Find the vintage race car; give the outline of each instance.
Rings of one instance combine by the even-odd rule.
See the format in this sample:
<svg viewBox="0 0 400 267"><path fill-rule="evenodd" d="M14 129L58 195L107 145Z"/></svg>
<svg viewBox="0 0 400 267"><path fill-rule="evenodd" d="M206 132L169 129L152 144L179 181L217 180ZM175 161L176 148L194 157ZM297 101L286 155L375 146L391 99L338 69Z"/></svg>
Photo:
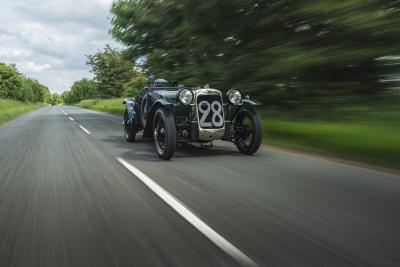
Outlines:
<svg viewBox="0 0 400 267"><path fill-rule="evenodd" d="M154 83L150 83L134 100L126 99L122 102L126 107L123 121L126 141L134 142L137 133L143 129L143 138L153 138L157 154L161 159L168 160L174 155L177 142L188 142L209 143L215 140L223 140L235 143L240 152L250 155L256 152L260 146L262 137L260 116L252 106L260 105L259 101L252 100L247 96L242 99L242 94L238 89L229 90L225 96L220 90L208 88L200 88L173 86L167 86L165 80L159 79Z"/></svg>

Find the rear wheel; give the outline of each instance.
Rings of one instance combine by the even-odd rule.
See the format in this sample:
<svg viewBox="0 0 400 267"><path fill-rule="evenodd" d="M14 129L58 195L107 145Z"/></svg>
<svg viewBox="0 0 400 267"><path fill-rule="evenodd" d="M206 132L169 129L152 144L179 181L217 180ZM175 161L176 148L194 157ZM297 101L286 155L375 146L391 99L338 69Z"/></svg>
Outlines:
<svg viewBox="0 0 400 267"><path fill-rule="evenodd" d="M169 111L164 108L159 108L156 112L154 116L153 131L154 140L157 153L160 158L164 160L169 160L173 155L175 151L176 147L176 131L175 124L173 116L170 111Z"/></svg>
<svg viewBox="0 0 400 267"><path fill-rule="evenodd" d="M136 128L134 124L130 122L129 123L129 118L128 113L129 112L125 111L124 120L124 130L126 141L130 142L134 142L135 141L136 133Z"/></svg>
<svg viewBox="0 0 400 267"><path fill-rule="evenodd" d="M261 144L262 139L261 122L260 118L258 114L254 109L250 108L243 108L237 113L236 118L234 125L234 135L235 143L239 151L242 153L250 155L256 152L259 148Z"/></svg>

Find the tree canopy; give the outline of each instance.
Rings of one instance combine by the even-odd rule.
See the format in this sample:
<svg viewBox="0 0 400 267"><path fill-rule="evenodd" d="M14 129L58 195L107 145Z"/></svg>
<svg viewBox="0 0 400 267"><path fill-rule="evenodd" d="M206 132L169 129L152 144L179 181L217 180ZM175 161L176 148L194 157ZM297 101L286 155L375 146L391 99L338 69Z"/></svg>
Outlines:
<svg viewBox="0 0 400 267"><path fill-rule="evenodd" d="M62 97L66 103L75 103L85 99L102 98L109 98L126 96L127 97L133 97L137 95L138 91L142 89L146 83L147 79L136 69L135 63L131 60L127 59L123 52L114 49L107 45L104 49L99 51L93 55L87 55L87 64L91 67L91 71L94 75L93 79L89 79L85 78L75 82L69 91L63 92Z"/></svg>
<svg viewBox="0 0 400 267"><path fill-rule="evenodd" d="M380 94L393 80L382 81L383 76L399 72L397 64L389 64L383 59L400 53L400 46L396 45L400 40L400 5L398 1L366 0L354 0L334 2L327 0L308 1L304 0L227 0L223 1L215 0L204 1L150 0L143 1L119 0L112 5L112 33L115 39L128 47L126 53L130 59L144 59L145 72L171 79L178 79L187 84L201 85L207 83L222 89L237 87L245 89L266 99L283 99L296 101L302 99L372 95Z"/></svg>
<svg viewBox="0 0 400 267"><path fill-rule="evenodd" d="M50 94L49 89L38 81L34 79L26 77L20 73L18 71L15 65L9 65L0 62L0 98L9 98L21 101L30 102L44 102L48 103L50 99Z"/></svg>
<svg viewBox="0 0 400 267"><path fill-rule="evenodd" d="M94 74L94 78L97 83L99 96L104 98L115 97L122 97L125 84L129 82L136 74L133 62L125 59L121 52L111 48L108 44L103 51L99 51L93 55L88 56L87 64L90 65Z"/></svg>

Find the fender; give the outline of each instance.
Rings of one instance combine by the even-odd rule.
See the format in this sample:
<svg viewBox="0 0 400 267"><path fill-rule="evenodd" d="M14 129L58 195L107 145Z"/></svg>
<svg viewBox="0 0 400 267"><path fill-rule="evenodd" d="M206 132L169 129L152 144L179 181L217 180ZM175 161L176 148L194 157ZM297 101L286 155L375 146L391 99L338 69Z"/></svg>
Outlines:
<svg viewBox="0 0 400 267"><path fill-rule="evenodd" d="M153 125L153 118L155 113L158 108L163 107L172 111L173 115L174 114L174 110L175 104L164 99L157 99L152 105L145 119L146 120L144 128L143 137L146 138L151 138L153 133L152 131Z"/></svg>
<svg viewBox="0 0 400 267"><path fill-rule="evenodd" d="M246 108L253 109L252 106L260 106L262 103L260 101L246 97L247 98L242 99L242 102L238 107L234 113L234 116L233 114L232 119L236 116L240 109Z"/></svg>
<svg viewBox="0 0 400 267"><path fill-rule="evenodd" d="M168 108L173 107L174 107L174 103L168 101L164 99L159 99L155 101L151 108L151 110L152 112L154 108L158 105L160 105Z"/></svg>
<svg viewBox="0 0 400 267"><path fill-rule="evenodd" d="M241 106L249 105L254 106L260 106L262 103L259 101L254 99L246 98L241 100L243 101L242 102Z"/></svg>
<svg viewBox="0 0 400 267"><path fill-rule="evenodd" d="M251 106L259 106L263 104L260 101L246 97L247 98L242 99L242 102L238 105L236 105L228 104L226 118L226 120L231 121L233 120L240 109L245 108Z"/></svg>
<svg viewBox="0 0 400 267"><path fill-rule="evenodd" d="M125 99L122 103L126 105L126 110L128 115L128 119L127 123L134 123L132 124L138 125L139 121L138 120L138 115L136 111L136 105L134 101L129 99Z"/></svg>

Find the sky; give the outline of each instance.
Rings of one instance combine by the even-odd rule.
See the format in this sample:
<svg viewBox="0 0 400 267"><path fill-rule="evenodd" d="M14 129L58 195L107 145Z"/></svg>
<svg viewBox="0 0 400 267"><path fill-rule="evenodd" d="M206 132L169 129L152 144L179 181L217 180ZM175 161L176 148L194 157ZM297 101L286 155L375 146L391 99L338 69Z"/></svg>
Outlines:
<svg viewBox="0 0 400 267"><path fill-rule="evenodd" d="M48 87L52 93L60 93L69 89L75 81L85 77L89 78L93 75L89 72L89 68L85 63L86 59L85 55L92 54L105 47L106 43L114 47L120 47L110 36L109 11L113 0L0 0L0 62L16 64L19 71L29 77L35 78Z"/></svg>

